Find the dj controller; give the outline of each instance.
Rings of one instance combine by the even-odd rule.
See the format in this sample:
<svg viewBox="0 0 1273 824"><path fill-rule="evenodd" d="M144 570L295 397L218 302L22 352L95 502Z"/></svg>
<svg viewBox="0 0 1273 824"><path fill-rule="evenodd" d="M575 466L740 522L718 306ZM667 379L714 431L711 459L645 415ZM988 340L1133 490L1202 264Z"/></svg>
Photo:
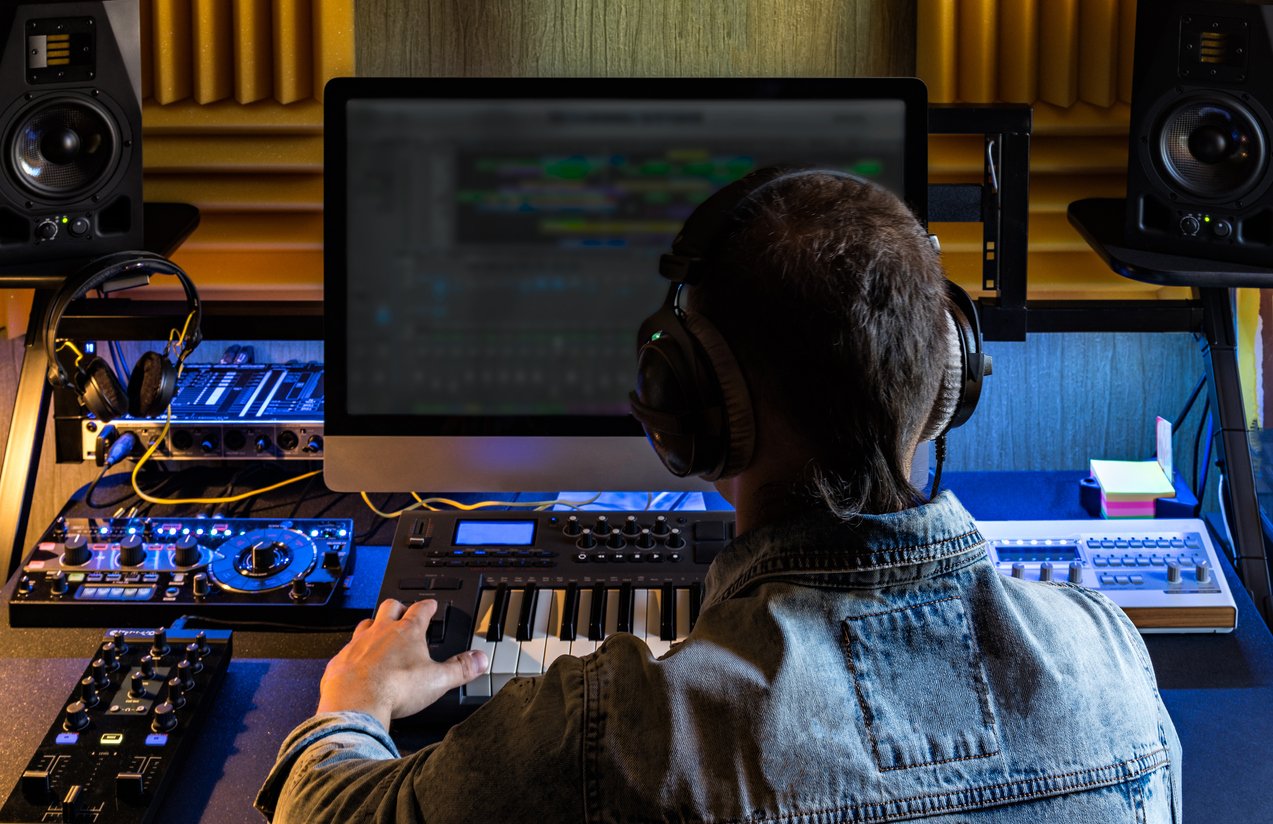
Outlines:
<svg viewBox="0 0 1273 824"><path fill-rule="evenodd" d="M240 621L273 620L319 626L351 622L342 611L344 585L353 568L353 524L347 519L132 518L128 519L58 518L25 557L9 608L13 626L102 626L145 617L148 623L171 621L184 614Z"/></svg>

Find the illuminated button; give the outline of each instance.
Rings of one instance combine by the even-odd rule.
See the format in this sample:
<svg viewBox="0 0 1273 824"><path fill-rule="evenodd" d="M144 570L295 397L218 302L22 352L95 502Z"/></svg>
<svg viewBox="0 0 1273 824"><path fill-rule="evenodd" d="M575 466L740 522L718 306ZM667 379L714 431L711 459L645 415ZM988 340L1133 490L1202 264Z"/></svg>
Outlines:
<svg viewBox="0 0 1273 824"><path fill-rule="evenodd" d="M1107 558L1103 556L1094 556L1093 560L1093 564L1098 567L1104 567L1108 566L1109 562Z"/></svg>
<svg viewBox="0 0 1273 824"><path fill-rule="evenodd" d="M1130 580L1131 584L1136 585L1140 585L1144 583L1144 579L1142 575L1131 575Z"/></svg>
<svg viewBox="0 0 1273 824"><path fill-rule="evenodd" d="M1114 576L1106 573L1100 575L1100 583L1104 585L1109 585L1114 583Z"/></svg>
<svg viewBox="0 0 1273 824"><path fill-rule="evenodd" d="M121 733L104 733L100 736L99 743L102 746L117 746L121 745L124 739L124 735Z"/></svg>
<svg viewBox="0 0 1273 824"><path fill-rule="evenodd" d="M158 747L165 746L168 740L168 735L165 733L151 733L146 736L145 741L145 746Z"/></svg>
<svg viewBox="0 0 1273 824"><path fill-rule="evenodd" d="M1127 585L1131 583L1129 576L1125 575L1116 575L1115 578L1115 582L1120 585Z"/></svg>
<svg viewBox="0 0 1273 824"><path fill-rule="evenodd" d="M59 745L72 745L77 743L79 734L75 732L64 732L57 735L54 742Z"/></svg>

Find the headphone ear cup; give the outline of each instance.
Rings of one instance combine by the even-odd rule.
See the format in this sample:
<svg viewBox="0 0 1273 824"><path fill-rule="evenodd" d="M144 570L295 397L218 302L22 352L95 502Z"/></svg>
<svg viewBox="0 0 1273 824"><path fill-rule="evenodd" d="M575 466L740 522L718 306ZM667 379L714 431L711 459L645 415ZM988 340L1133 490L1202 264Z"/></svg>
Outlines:
<svg viewBox="0 0 1273 824"><path fill-rule="evenodd" d="M122 385L106 361L97 356L91 356L79 370L78 387L80 396L86 408L104 423L129 413L128 398Z"/></svg>
<svg viewBox="0 0 1273 824"><path fill-rule="evenodd" d="M673 335L665 335L644 345L639 350L635 393L633 397L633 414L643 426L650 444L667 469L679 478L693 474L695 465L700 462L698 445L701 439L688 422L690 418L684 412L698 407L698 389L691 383L687 384L685 358Z"/></svg>
<svg viewBox="0 0 1273 824"><path fill-rule="evenodd" d="M163 413L175 395L177 378L176 366L167 357L157 352L151 351L145 353L133 367L128 388L128 401L133 414L138 417L153 418Z"/></svg>
<svg viewBox="0 0 1273 824"><path fill-rule="evenodd" d="M713 324L706 317L688 312L683 319L686 329L701 346L706 355L719 390L722 408L721 423L723 454L715 454L712 461L698 470L707 481L731 477L746 468L751 462L755 446L755 425L754 414L747 385L737 361L727 343Z"/></svg>
<svg viewBox="0 0 1273 824"><path fill-rule="evenodd" d="M964 346L956 325L956 320L948 310L944 315L945 322L942 336L944 347L941 370L941 381L932 411L921 432L920 438L921 442L934 440L946 431L960 406L963 394Z"/></svg>

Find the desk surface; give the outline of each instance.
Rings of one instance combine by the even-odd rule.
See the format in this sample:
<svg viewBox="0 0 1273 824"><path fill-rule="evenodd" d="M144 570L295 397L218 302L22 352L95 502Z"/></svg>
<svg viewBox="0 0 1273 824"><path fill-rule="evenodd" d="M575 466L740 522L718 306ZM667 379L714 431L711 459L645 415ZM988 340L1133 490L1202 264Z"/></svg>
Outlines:
<svg viewBox="0 0 1273 824"><path fill-rule="evenodd" d="M1185 820L1268 824L1273 806L1267 798L1273 776L1273 640L1227 564L1223 564L1240 611L1237 631L1226 635L1146 636L1165 702L1184 745ZM222 689L160 819L167 824L260 822L250 803L287 732L311 713L317 699L317 684L327 658L341 647L347 634L330 632L299 634L236 632L235 654ZM6 733L0 737L0 804L16 782L33 749L57 713L101 634L100 629L9 629L6 596L0 618L0 694L7 696ZM977 519L1077 519L1086 517L1077 500L1077 473L950 473L946 480ZM388 553L385 547L359 547L355 599L371 608Z"/></svg>

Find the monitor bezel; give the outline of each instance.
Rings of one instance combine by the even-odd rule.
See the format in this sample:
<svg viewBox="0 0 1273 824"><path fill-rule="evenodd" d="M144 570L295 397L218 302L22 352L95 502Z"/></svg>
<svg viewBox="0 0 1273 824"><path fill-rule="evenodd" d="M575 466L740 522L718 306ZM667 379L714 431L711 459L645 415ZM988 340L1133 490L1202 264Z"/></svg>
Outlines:
<svg viewBox="0 0 1273 824"><path fill-rule="evenodd" d="M643 436L642 428L631 415L352 415L348 413L348 361L346 299L348 287L346 206L347 152L346 104L361 99L404 99L685 100L898 100L904 104L904 199L923 224L927 224L927 89L918 78L821 78L799 79L717 78L409 78L345 77L328 81L324 94L324 243L325 433L338 436L549 437Z"/></svg>

